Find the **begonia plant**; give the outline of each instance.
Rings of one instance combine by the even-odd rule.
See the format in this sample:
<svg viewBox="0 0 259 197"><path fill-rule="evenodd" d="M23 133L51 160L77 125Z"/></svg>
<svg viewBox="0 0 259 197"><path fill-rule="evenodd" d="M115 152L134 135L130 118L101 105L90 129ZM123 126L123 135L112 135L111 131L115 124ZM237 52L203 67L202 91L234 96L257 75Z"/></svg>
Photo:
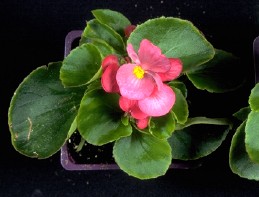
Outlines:
<svg viewBox="0 0 259 197"><path fill-rule="evenodd" d="M224 112L228 106L222 106L222 117L217 117L213 112L196 116L191 113L192 102L191 92L196 91L212 95L223 95L238 90L244 82L243 72L237 72L240 66L240 60L231 53L221 49L216 49L193 23L188 20L172 17L159 17L147 20L139 24L131 24L130 20L119 12L107 9L97 9L92 11L93 19L87 21L86 26L82 33L78 46L74 47L64 59L58 62L52 62L48 65L39 67L30 73L19 86L14 94L9 107L9 124L13 146L18 152L29 157L41 159L47 158L58 152L74 133L78 132L84 141L95 146L102 146L109 143L113 143L113 157L120 169L130 175L140 179L156 178L165 174L174 160L196 160L208 156L220 147L228 135L233 135L229 151L229 163L232 171L242 177L249 179L259 180L259 123L259 97L259 88L257 84L248 99L248 106L238 106L238 110L231 112L230 116ZM199 109L203 108L203 103L209 102L213 105L220 104L199 98ZM241 125L235 126L236 122Z"/></svg>

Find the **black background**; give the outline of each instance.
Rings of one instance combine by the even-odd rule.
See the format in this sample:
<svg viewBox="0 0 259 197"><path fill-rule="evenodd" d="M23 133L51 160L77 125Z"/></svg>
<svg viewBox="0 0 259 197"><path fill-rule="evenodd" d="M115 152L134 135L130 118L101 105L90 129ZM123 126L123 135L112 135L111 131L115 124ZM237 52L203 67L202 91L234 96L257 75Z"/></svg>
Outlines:
<svg viewBox="0 0 259 197"><path fill-rule="evenodd" d="M64 170L59 162L60 158L59 153L49 159L43 160L31 159L21 155L13 149L7 122L7 115L9 103L14 91L22 80L34 69L49 62L58 61L63 59L65 36L69 31L83 29L85 25L85 21L92 18L91 10L99 8L108 8L122 12L135 24L143 22L149 18L160 16L173 16L191 20L206 36L209 41L216 47L229 51L243 58L246 62L243 66L244 70L253 68L252 44L255 37L259 35L259 2L255 0L244 1L224 0L177 0L129 1L111 0L104 1L76 0L0 0L0 27L1 100L0 161L0 196L101 196L259 196L259 182L243 179L231 172L228 163L228 146L224 145L212 155L211 160L206 161L202 167L192 170L169 170L165 176L156 179L143 181L130 177L120 170L110 171L85 171L77 172Z"/></svg>

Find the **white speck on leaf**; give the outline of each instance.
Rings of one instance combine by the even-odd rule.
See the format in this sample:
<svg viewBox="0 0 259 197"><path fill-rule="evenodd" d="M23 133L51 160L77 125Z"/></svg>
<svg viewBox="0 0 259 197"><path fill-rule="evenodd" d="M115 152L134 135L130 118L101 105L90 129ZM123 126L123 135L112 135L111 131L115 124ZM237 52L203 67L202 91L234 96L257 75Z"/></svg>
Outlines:
<svg viewBox="0 0 259 197"><path fill-rule="evenodd" d="M27 119L29 123L29 129L27 137L27 140L30 140L30 136L32 132L32 122L30 118L28 117Z"/></svg>

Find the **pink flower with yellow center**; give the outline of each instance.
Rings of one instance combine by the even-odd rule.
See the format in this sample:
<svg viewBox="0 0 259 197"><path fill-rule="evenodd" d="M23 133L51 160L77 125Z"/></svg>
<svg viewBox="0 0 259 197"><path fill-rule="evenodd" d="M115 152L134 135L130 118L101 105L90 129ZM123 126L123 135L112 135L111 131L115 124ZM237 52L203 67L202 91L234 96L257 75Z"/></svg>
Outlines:
<svg viewBox="0 0 259 197"><path fill-rule="evenodd" d="M124 97L128 99L137 101L137 105L142 112L148 116L161 116L166 114L170 111L173 106L175 102L175 94L173 90L167 85L162 82L172 80L178 77L182 70L182 64L180 60L175 58L168 58L162 54L160 48L154 45L149 41L150 40L145 39L141 41L139 49L137 54L131 44L128 44L127 51L132 63L123 64L117 71L116 78L120 93Z"/></svg>

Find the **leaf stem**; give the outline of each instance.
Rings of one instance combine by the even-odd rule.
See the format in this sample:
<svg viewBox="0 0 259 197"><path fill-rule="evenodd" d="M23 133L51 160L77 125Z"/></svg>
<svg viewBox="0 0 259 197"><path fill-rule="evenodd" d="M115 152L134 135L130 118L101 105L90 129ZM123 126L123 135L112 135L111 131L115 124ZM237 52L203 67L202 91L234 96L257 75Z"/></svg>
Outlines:
<svg viewBox="0 0 259 197"><path fill-rule="evenodd" d="M82 137L81 138L80 144L79 142L77 149L76 147L76 152L77 152L81 151L84 145L86 140Z"/></svg>

